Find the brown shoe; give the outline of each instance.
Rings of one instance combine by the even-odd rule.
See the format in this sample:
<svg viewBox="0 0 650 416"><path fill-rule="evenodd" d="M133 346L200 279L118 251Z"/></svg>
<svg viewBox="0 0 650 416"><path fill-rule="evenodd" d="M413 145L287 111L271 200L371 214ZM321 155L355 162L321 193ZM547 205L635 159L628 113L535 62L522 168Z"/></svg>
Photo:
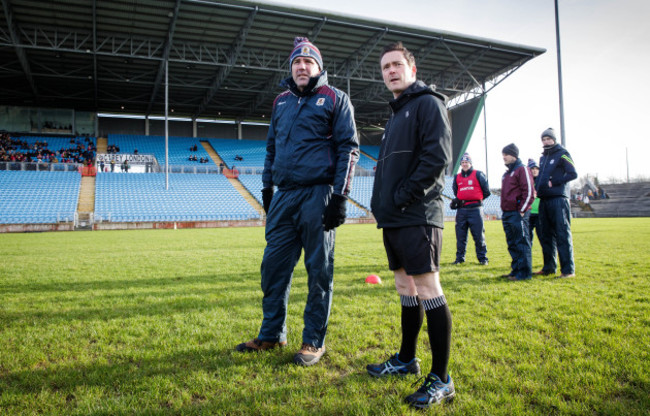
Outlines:
<svg viewBox="0 0 650 416"><path fill-rule="evenodd" d="M324 354L326 350L324 344L320 349L314 346L309 344L303 343L301 349L294 356L294 363L298 365L305 366L310 366L316 364Z"/></svg>
<svg viewBox="0 0 650 416"><path fill-rule="evenodd" d="M564 278L575 277L575 274L574 273L570 273L564 274L564 273L560 275L559 278Z"/></svg>
<svg viewBox="0 0 650 416"><path fill-rule="evenodd" d="M263 351L273 349L277 347L281 348L287 345L286 341L275 342L271 342L263 341L257 338L256 338L244 343L238 344L235 349L240 352L244 352Z"/></svg>
<svg viewBox="0 0 650 416"><path fill-rule="evenodd" d="M533 275L538 276L545 276L555 274L555 272L551 272L543 270L539 270L541 271L534 272Z"/></svg>

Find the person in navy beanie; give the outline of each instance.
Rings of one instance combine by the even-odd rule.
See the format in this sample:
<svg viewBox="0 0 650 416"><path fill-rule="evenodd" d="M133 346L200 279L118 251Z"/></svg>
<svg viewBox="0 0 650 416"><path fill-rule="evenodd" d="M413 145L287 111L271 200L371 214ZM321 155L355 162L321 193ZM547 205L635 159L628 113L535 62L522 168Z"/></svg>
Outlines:
<svg viewBox="0 0 650 416"><path fill-rule="evenodd" d="M454 178L452 189L456 198L453 202L457 210L455 222L455 228L457 244L456 257L453 264L457 265L464 263L469 229L474 240L477 259L481 265L488 265L487 250L484 227L483 214L483 200L491 195L486 175L482 172L473 168L471 156L465 152L461 158L461 171Z"/></svg>
<svg viewBox="0 0 650 416"><path fill-rule="evenodd" d="M569 182L576 179L578 175L573 161L570 154L561 144L557 143L557 137L553 128L548 128L542 132L541 137L543 151L540 161L540 172L536 184L537 195L540 199L538 219L539 236L544 258L544 264L542 269L534 274L539 275L546 275L555 274L557 266L556 251L558 255L561 269L561 277L566 278L575 276L575 268L571 228L571 213L569 199Z"/></svg>
<svg viewBox="0 0 650 416"><path fill-rule="evenodd" d="M530 211L534 198L534 182L530 171L519 158L519 150L515 144L509 144L503 148L502 153L503 159L507 169L502 178L501 196L502 222L507 242L508 250L512 259L510 273L503 276L513 281L532 279L532 264L531 245L528 228Z"/></svg>
<svg viewBox="0 0 650 416"><path fill-rule="evenodd" d="M329 85L321 54L318 48L306 38L296 36L289 60L291 75L280 83L287 90L277 96L274 102L267 138L267 150L262 177L262 201L266 216L265 236L267 244L264 251L261 268L262 307L263 317L258 336L235 347L239 352L257 352L285 346L287 342L287 311L293 272L304 249L304 261L307 272L308 294L303 316L302 346L294 356L294 363L305 367L318 363L326 350L325 341L331 309L333 291L335 231L346 220L346 205L359 155L359 144L352 105L347 94Z"/></svg>

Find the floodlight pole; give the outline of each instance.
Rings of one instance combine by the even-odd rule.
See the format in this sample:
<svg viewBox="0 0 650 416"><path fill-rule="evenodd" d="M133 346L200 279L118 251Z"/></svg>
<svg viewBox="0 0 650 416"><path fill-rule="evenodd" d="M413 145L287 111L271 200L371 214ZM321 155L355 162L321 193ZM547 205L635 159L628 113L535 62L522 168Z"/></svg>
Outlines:
<svg viewBox="0 0 650 416"><path fill-rule="evenodd" d="M488 155L488 150L487 131L487 127L486 104L486 99L487 97L485 91L485 83L483 83L483 109L484 131L485 153L485 173L487 178L489 178Z"/></svg>
<svg viewBox="0 0 650 416"><path fill-rule="evenodd" d="M558 73L559 95L560 117L561 143L563 147L566 147L566 139L564 119L563 89L561 57L560 34L559 21L558 0L555 0L555 14L556 34L557 56Z"/></svg>
<svg viewBox="0 0 650 416"><path fill-rule="evenodd" d="M165 177L166 181L165 188L167 191L169 188L169 168L168 143L169 134L168 129L168 61L169 60L165 59Z"/></svg>
<svg viewBox="0 0 650 416"><path fill-rule="evenodd" d="M630 181L629 176L629 163L628 152L628 148L626 146L626 167L627 177L626 175L627 183L631 182Z"/></svg>

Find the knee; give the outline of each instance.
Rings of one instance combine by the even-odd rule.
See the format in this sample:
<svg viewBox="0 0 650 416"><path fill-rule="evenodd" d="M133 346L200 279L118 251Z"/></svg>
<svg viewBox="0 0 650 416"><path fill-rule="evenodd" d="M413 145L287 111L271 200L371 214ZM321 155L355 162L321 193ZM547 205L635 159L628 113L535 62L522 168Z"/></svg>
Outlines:
<svg viewBox="0 0 650 416"><path fill-rule="evenodd" d="M398 294L408 296L417 296L418 292L412 277L407 275L403 270L395 272L395 286Z"/></svg>

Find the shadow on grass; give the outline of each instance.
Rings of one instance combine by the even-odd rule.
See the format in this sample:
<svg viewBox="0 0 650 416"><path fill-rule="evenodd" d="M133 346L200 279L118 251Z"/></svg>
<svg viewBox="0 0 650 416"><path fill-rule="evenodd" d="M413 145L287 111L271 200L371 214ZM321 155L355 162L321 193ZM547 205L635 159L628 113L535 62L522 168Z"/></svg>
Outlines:
<svg viewBox="0 0 650 416"><path fill-rule="evenodd" d="M250 302L250 296L259 291L259 274L251 273L247 275L239 275L237 280L233 280L231 276L193 276L124 280L120 281L108 280L78 283L73 282L60 284L40 284L30 285L20 292L13 292L10 296L21 298L23 303L33 300L39 303L38 309L23 305L16 311L4 311L2 318L6 325L17 322L28 322L34 324L80 321L121 319L142 316L155 316L203 311L221 307L234 308L247 306ZM227 306L219 294L228 291ZM40 304L51 300L53 305L48 305L44 309Z"/></svg>

